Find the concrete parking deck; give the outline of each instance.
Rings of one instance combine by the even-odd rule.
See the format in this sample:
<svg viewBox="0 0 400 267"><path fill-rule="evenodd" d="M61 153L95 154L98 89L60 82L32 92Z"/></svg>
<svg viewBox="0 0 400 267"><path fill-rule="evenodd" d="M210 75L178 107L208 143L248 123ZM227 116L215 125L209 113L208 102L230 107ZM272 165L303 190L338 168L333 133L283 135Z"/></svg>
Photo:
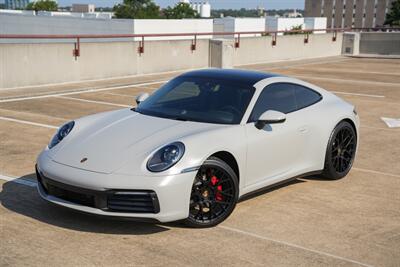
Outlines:
<svg viewBox="0 0 400 267"><path fill-rule="evenodd" d="M67 84L5 90L0 90L0 230L0 265L81 266L105 265L112 266L132 265L185 266L259 265L266 266L400 266L400 128L388 128L379 117L400 118L400 59L371 59L335 57L315 60L241 66L244 68L275 72L300 78L316 84L333 92L356 106L361 119L360 148L354 167L348 176L338 181L328 181L317 179L299 179L273 190L269 190L242 201L228 220L215 228L198 230L186 228L177 223L161 225L106 219L78 213L51 205L40 199L36 191L33 170L36 156L47 143L55 131L55 127L71 119L90 114L133 105L135 95L143 91L150 92L178 73L170 73Z"/></svg>

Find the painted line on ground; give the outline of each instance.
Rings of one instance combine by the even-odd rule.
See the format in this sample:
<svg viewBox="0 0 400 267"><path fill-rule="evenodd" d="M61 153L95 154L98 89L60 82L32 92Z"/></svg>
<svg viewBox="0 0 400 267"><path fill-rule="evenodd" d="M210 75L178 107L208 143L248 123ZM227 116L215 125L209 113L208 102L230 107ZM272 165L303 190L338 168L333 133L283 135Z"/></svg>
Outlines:
<svg viewBox="0 0 400 267"><path fill-rule="evenodd" d="M346 59L340 58L342 59L336 59L321 61L316 61L305 63L301 63L297 64L295 63L296 61L289 65L275 66L276 67L265 68L265 65L268 64L279 64L287 61L280 61L267 63L253 64L255 63L250 64L246 64L237 66L237 67L256 66L260 66L264 65L263 67L259 68L254 68L254 70L265 71L277 69L286 69L299 66L316 65L321 64L336 63L348 61L352 60L350 59L344 58Z"/></svg>
<svg viewBox="0 0 400 267"><path fill-rule="evenodd" d="M383 95L375 95L369 94L355 93L349 92L333 91L329 91L336 94L350 95L357 96L369 97L376 98L385 98L385 96Z"/></svg>
<svg viewBox="0 0 400 267"><path fill-rule="evenodd" d="M399 85L399 83L384 82L368 81L363 80L345 79L334 78L324 77L317 77L305 75L291 75L294 77L303 79L320 80L331 81L335 82L348 83L364 84L368 84L384 86L394 86L398 87Z"/></svg>
<svg viewBox="0 0 400 267"><path fill-rule="evenodd" d="M218 228L224 229L233 232L248 236L250 236L259 239L268 241L295 248L310 252L329 257L337 259L344 261L362 266L368 267L372 267L372 265L366 264L358 261L343 257L317 250L308 248L302 246L287 242L278 240L264 236L234 228L226 226L220 225L219 224Z"/></svg>
<svg viewBox="0 0 400 267"><path fill-rule="evenodd" d="M400 73L386 72L367 71L359 70L354 71L353 69L349 69L343 68L337 69L331 68L333 69L327 68L323 68L318 67L318 68L313 69L313 71L318 71L330 73L329 72L345 73L362 74L370 74L383 75L400 76ZM291 69L296 69L296 66L291 66L293 67L288 67ZM299 68L299 70L304 70L303 68Z"/></svg>
<svg viewBox="0 0 400 267"><path fill-rule="evenodd" d="M130 97L133 98L136 96L132 95L124 94L114 93L104 93L104 94L116 96Z"/></svg>
<svg viewBox="0 0 400 267"><path fill-rule="evenodd" d="M388 128L379 127L367 126L361 125L360 128L374 129L379 130L387 130L392 131L396 128L392 128L386 127Z"/></svg>
<svg viewBox="0 0 400 267"><path fill-rule="evenodd" d="M22 96L13 98L1 99L0 102L1 103L13 102L37 99L47 98L51 97L64 96L79 94L84 93L92 93L104 91L108 91L127 88L138 87L149 85L158 84L168 82L168 81L163 80L165 81L157 81L138 84L111 87L95 88L85 89L79 90L75 90L71 92L54 92L50 94L46 94L34 96Z"/></svg>
<svg viewBox="0 0 400 267"><path fill-rule="evenodd" d="M14 182L23 185L31 187L35 187L37 186L37 182L35 181L22 178L13 177L5 175L0 174L0 180L6 180L4 181Z"/></svg>
<svg viewBox="0 0 400 267"><path fill-rule="evenodd" d="M389 173L385 172L378 171L366 169L362 168L354 167L352 169L359 171L361 171L371 173L383 175L388 176L399 178L400 178L400 175L396 174Z"/></svg>
<svg viewBox="0 0 400 267"><path fill-rule="evenodd" d="M39 123L28 121L22 120L6 117L0 116L0 120L8 121L13 122L24 124L36 126L48 128L53 129L57 129L60 127L51 125Z"/></svg>
<svg viewBox="0 0 400 267"><path fill-rule="evenodd" d="M64 96L57 96L56 98L71 100L79 101L89 103L101 104L106 105L121 107L131 107L133 106L127 105L114 103L102 101L98 101L85 99L72 97Z"/></svg>

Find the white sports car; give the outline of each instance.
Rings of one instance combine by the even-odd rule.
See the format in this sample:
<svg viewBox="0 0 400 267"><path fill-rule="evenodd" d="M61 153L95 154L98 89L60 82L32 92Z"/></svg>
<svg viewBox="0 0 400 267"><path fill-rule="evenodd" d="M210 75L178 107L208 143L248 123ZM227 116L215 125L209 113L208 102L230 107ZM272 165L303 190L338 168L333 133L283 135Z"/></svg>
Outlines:
<svg viewBox="0 0 400 267"><path fill-rule="evenodd" d="M94 214L156 220L162 222L181 220L194 227L208 227L220 223L230 215L241 196L292 178L318 173L329 179L337 179L345 176L352 167L357 148L359 118L353 106L334 95L316 86L296 79L265 73L240 70L209 69L189 72L172 79L150 96L143 94L137 98L138 107L102 113L81 118L63 125L37 159L38 190L42 198L54 203L77 210Z"/></svg>

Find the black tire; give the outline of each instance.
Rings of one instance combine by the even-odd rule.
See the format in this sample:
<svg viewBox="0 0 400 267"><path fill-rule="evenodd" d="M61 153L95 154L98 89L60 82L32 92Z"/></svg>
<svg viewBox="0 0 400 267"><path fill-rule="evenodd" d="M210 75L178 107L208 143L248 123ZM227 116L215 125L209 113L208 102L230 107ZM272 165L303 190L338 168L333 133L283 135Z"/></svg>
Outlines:
<svg viewBox="0 0 400 267"><path fill-rule="evenodd" d="M332 133L329 140L326 153L325 160L325 164L322 176L328 179L335 180L340 179L346 176L352 167L354 160L356 151L357 143L357 135L353 126L349 122L345 121L341 121L335 128Z"/></svg>
<svg viewBox="0 0 400 267"><path fill-rule="evenodd" d="M203 164L196 175L193 184L191 195L189 211L189 217L183 222L188 226L196 228L201 228L212 227L222 222L231 214L235 207L238 200L238 177L230 166L219 158L213 157L209 157Z"/></svg>

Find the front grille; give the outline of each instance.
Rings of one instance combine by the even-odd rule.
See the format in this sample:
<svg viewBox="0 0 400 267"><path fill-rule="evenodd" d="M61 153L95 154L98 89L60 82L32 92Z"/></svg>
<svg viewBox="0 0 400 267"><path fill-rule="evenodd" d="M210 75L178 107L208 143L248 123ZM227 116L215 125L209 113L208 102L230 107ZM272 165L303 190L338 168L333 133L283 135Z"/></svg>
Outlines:
<svg viewBox="0 0 400 267"><path fill-rule="evenodd" d="M153 191L147 190L134 190L130 191L126 190L111 190L99 191L81 188L61 183L43 176L37 171L37 179L43 189L47 194L69 202L95 208L111 212L151 213L158 213L160 210L157 194Z"/></svg>
<svg viewBox="0 0 400 267"><path fill-rule="evenodd" d="M93 195L84 194L67 190L64 189L53 185L52 184L48 184L47 186L47 190L48 194L67 201L78 204L91 207L95 207L95 199Z"/></svg>
<svg viewBox="0 0 400 267"><path fill-rule="evenodd" d="M116 192L113 194L108 196L107 201L107 206L109 210L114 211L124 212L143 213L159 213L159 206L157 196L155 192L151 191L127 191L125 192Z"/></svg>

